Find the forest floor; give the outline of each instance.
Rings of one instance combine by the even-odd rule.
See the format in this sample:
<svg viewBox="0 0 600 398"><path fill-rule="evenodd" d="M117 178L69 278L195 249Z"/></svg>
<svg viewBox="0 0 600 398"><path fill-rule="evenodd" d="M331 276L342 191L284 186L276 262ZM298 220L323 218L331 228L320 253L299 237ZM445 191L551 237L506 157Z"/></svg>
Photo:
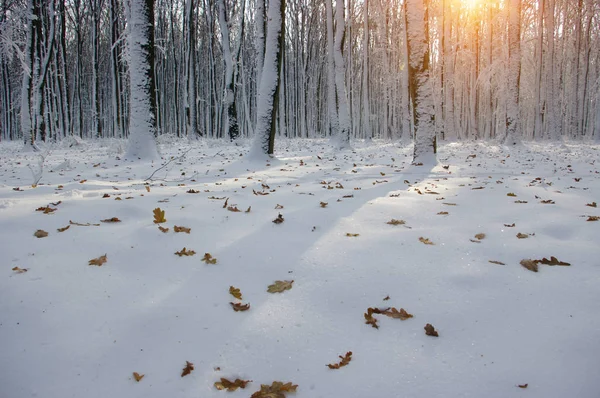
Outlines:
<svg viewBox="0 0 600 398"><path fill-rule="evenodd" d="M387 142L355 143L352 151L334 151L326 141L282 140L277 143L277 158L266 164L245 158L248 147L213 141L188 142L162 139L163 160L153 164L122 161L123 141L88 142L74 148L50 146L40 172L40 155L19 152L19 144L0 142L0 398L81 398L176 398L247 397L276 381L298 385L295 393L281 392L289 397L307 398L482 397L597 398L600 393L600 208L600 146L577 143L528 143L512 148L483 143L443 143L435 167L411 166L411 148ZM214 384L224 378L243 387L233 392L219 391ZM155 212L158 207L167 221L156 224ZM425 324L431 324L439 336L426 335ZM175 226L190 228L190 232L174 232ZM42 179L32 188L36 173Z"/></svg>

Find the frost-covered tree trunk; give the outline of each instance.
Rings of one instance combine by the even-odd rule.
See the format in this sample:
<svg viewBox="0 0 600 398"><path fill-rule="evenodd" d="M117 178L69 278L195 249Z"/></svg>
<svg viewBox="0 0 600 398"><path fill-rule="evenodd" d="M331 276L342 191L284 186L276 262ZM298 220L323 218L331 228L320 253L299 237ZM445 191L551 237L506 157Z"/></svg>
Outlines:
<svg viewBox="0 0 600 398"><path fill-rule="evenodd" d="M265 0L256 0L256 37L255 41L256 51L256 69L255 69L257 85L257 94L260 90L260 79L262 74L262 70L264 62L265 50Z"/></svg>
<svg viewBox="0 0 600 398"><path fill-rule="evenodd" d="M159 157L155 139L156 129L155 83L154 78L154 0L132 0L131 5L128 36L129 56L129 69L131 89L129 126L130 135L128 142L126 158L131 159L153 160Z"/></svg>
<svg viewBox="0 0 600 398"><path fill-rule="evenodd" d="M186 39L184 44L185 48L185 80L184 93L185 113L188 138L195 138L198 132L197 113L196 75L196 35L195 0L186 0L185 4L184 29L186 35Z"/></svg>
<svg viewBox="0 0 600 398"><path fill-rule="evenodd" d="M346 92L344 60L342 50L344 45L345 31L344 8L344 0L336 0L336 27L334 43L335 82L337 98L339 130L337 136L333 136L333 144L339 148L345 148L349 147L349 143L351 124L347 97Z"/></svg>
<svg viewBox="0 0 600 398"><path fill-rule="evenodd" d="M33 147L34 137L32 128L31 111L31 95L33 87L33 80L34 44L35 27L33 22L38 20L38 16L34 14L34 9L33 0L28 0L26 13L28 22L27 26L26 41L25 45L21 97L21 130L25 148L31 150Z"/></svg>
<svg viewBox="0 0 600 398"><path fill-rule="evenodd" d="M368 139L372 138L370 123L369 86L369 64L368 60L369 46L369 25L368 21L369 17L368 4L368 0L365 0L363 7L363 61L363 68L362 72L363 76L362 87L362 126L364 137Z"/></svg>
<svg viewBox="0 0 600 398"><path fill-rule="evenodd" d="M415 131L413 164L423 164L432 165L436 163L436 141L434 121L433 94L430 79L430 68L428 34L426 27L428 18L426 10L428 0L406 0L406 24L408 40L409 82L413 111L414 127Z"/></svg>
<svg viewBox="0 0 600 398"><path fill-rule="evenodd" d="M517 134L520 127L519 112L519 92L521 67L520 30L520 22L521 0L510 0L509 9L508 34L508 63L506 119L506 131L504 139L504 143L513 145L518 142Z"/></svg>
<svg viewBox="0 0 600 398"><path fill-rule="evenodd" d="M339 133L339 126L338 113L336 101L335 82L334 44L333 21L333 13L331 0L325 0L326 6L327 30L327 100L329 136L332 137L337 137Z"/></svg>
<svg viewBox="0 0 600 398"><path fill-rule="evenodd" d="M266 41L264 63L262 70L260 88L258 95L257 110L257 120L255 141L251 152L251 156L259 156L262 154L273 154L274 150L274 142L275 136L273 127L276 117L274 106L275 99L278 95L278 86L280 82L279 76L279 72L281 68L281 44L283 19L285 8L285 0L270 0L267 13L267 26Z"/></svg>
<svg viewBox="0 0 600 398"><path fill-rule="evenodd" d="M239 137L239 128L237 118L237 113L235 97L234 82L234 69L230 41L229 27L227 15L225 8L224 0L218 0L219 14L219 22L222 39L222 45L225 68L225 80L224 107L223 136L228 135L230 140L233 141Z"/></svg>

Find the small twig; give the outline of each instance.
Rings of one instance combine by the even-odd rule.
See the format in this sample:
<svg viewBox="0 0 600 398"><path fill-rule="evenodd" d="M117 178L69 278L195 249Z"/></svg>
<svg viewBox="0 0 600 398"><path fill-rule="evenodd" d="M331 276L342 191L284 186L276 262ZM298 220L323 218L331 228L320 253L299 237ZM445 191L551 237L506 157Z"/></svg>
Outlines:
<svg viewBox="0 0 600 398"><path fill-rule="evenodd" d="M178 160L182 160L185 155L193 149L194 148L190 148L177 158L172 158L166 163L154 171L149 177L144 180L145 181L151 180L152 178L157 172L166 167L171 163L174 161Z"/></svg>

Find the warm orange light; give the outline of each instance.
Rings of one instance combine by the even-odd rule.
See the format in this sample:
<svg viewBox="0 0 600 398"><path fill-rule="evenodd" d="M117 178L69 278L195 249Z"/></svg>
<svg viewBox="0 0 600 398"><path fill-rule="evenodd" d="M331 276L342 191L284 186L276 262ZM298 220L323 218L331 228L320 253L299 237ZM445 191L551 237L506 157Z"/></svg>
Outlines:
<svg viewBox="0 0 600 398"><path fill-rule="evenodd" d="M470 8L475 8L480 0L461 0L461 1L467 8L472 9Z"/></svg>

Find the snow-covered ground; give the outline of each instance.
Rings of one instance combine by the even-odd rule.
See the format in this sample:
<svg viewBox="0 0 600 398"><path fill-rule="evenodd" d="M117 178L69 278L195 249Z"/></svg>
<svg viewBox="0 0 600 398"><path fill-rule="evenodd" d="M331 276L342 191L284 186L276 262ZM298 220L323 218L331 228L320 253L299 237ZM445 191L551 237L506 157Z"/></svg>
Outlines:
<svg viewBox="0 0 600 398"><path fill-rule="evenodd" d="M353 151L333 152L326 141L282 140L277 143L277 159L257 164L243 156L250 147L205 140L194 144L162 139L163 163L139 164L122 161L123 141L89 142L73 148L52 147L39 174L39 155L20 153L18 144L0 143L0 398L248 397L262 385L277 381L297 383L296 398L492 397L595 398L600 397L600 221L586 221L600 214L594 203L600 202L600 146L577 143L549 144L526 143L521 147L509 148L481 143L443 143L435 169L410 165L411 148L385 142L355 143ZM379 330L364 322L369 307L404 309L415 317L403 321L375 313ZM519 265L522 259L539 260L553 256L571 266L539 265L537 274ZM252 380L245 388L232 392L218 391L213 384L222 378ZM275 281L292 281L292 288L281 293L266 292ZM328 369L350 350L351 363L339 369ZM164 209L166 223L154 224L153 209ZM230 303L251 304L248 311L235 312ZM180 377L187 360L195 365L190 375ZM107 255L103 266L88 265L88 261ZM229 294L230 285L241 290L242 301ZM439 332L439 337L425 335L426 323ZM174 225L191 228L191 233L174 233ZM217 264L203 263L204 253L211 253ZM194 256L176 256L184 248L197 252ZM47 231L48 237L34 237L36 230ZM397 225L386 224L393 219L406 221ZM145 376L136 383L132 372ZM41 180L32 188L36 171ZM122 222L100 222L115 217ZM35 211L47 206L56 211ZM273 223L280 213L284 222Z"/></svg>

